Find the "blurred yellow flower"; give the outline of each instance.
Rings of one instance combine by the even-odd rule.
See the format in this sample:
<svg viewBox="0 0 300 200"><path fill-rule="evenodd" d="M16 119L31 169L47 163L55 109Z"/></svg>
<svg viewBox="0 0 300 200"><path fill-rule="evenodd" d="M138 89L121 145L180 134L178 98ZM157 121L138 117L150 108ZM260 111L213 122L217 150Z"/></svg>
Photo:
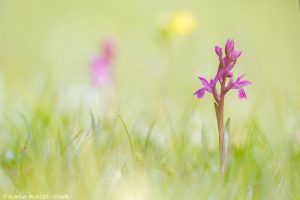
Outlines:
<svg viewBox="0 0 300 200"><path fill-rule="evenodd" d="M197 24L196 20L192 14L190 12L186 11L181 11L176 13L172 16L169 19L164 25L162 28L162 31L165 36L178 35L187 35L193 32L197 26Z"/></svg>

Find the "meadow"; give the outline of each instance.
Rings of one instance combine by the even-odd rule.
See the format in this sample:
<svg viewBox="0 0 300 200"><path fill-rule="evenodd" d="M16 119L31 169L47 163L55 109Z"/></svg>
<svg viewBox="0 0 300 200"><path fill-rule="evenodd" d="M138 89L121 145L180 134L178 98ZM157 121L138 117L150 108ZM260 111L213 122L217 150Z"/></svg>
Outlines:
<svg viewBox="0 0 300 200"><path fill-rule="evenodd" d="M218 1L161 1L157 0L97 1L10 1L0 0L0 198L5 199L104 199L115 200L238 199L245 200L264 199L293 200L300 199L300 37L300 19L299 2L295 0L239 1L234 0ZM201 101L192 94L202 86L197 76L213 77L219 62L214 49L217 44L223 46L229 37L235 40L236 48L244 51L233 71L237 74L244 74L253 83L245 88L248 99L240 101L235 90L227 94L225 105L225 119L231 118L228 162L224 177L220 176L219 162L218 131L212 95L206 95ZM101 44L108 38L112 38L115 44L115 52L112 67L113 83L106 85L96 85L92 82L89 67L91 59L102 51ZM179 13L187 13L190 18L187 22L187 32L165 28L171 19Z"/></svg>

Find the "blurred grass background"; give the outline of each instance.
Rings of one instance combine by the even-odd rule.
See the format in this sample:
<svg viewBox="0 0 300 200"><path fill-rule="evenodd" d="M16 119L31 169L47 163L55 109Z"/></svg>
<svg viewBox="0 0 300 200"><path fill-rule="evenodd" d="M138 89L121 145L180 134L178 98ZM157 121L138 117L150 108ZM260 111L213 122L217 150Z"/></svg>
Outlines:
<svg viewBox="0 0 300 200"><path fill-rule="evenodd" d="M78 3L73 1L10 1L0 0L0 47L1 105L0 148L1 161L0 170L0 191L7 194L32 193L67 193L72 199L299 199L300 170L300 93L299 89L300 37L299 5L297 0L281 1L238 1L234 0L218 1L139 1L135 0L119 1L87 1ZM211 78L217 69L218 60L214 52L214 44L223 45L228 38L234 38L238 50L242 48L243 54L234 70L236 75L246 73L247 78L254 83L246 89L249 100L240 102L235 92L231 92L226 99L226 116L231 118L231 155L224 184L220 180L218 170L218 149L217 132L212 97L206 96L204 100L199 101L191 94L202 86L197 78L198 74ZM92 56L99 51L102 40L108 37L116 38L117 52L114 67L116 85L114 98L106 89L92 88L87 66ZM192 13L197 23L195 31L186 36L175 36L166 42L161 36L160 28L169 16L182 10ZM133 145L131 149L119 115L121 115L131 137Z"/></svg>

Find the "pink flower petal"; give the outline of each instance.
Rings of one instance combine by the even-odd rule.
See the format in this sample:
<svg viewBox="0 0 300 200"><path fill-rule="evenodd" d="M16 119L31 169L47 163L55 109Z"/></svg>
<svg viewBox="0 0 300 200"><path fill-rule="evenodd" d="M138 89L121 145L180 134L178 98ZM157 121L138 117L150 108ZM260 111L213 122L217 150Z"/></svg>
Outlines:
<svg viewBox="0 0 300 200"><path fill-rule="evenodd" d="M240 83L241 79L247 74L244 74L240 76L236 79L235 83Z"/></svg>
<svg viewBox="0 0 300 200"><path fill-rule="evenodd" d="M209 88L209 82L203 77L198 77L204 86L205 88Z"/></svg>
<svg viewBox="0 0 300 200"><path fill-rule="evenodd" d="M250 81L246 80L242 81L239 83L240 87L242 87L252 84Z"/></svg>
<svg viewBox="0 0 300 200"><path fill-rule="evenodd" d="M244 91L242 87L240 90L239 88L238 95L238 96L240 100L247 99L247 95L245 91Z"/></svg>
<svg viewBox="0 0 300 200"><path fill-rule="evenodd" d="M92 81L97 85L101 85L108 84L112 82L112 76L111 67L109 63L109 61L106 56L100 57L102 56L98 56L94 58L90 65L90 70Z"/></svg>
<svg viewBox="0 0 300 200"><path fill-rule="evenodd" d="M200 89L194 93L194 96L195 94L198 99L204 98L203 97L205 94L205 88L202 88Z"/></svg>
<svg viewBox="0 0 300 200"><path fill-rule="evenodd" d="M242 52L243 51L234 51L231 56L231 59L235 60L239 57L241 56Z"/></svg>
<svg viewBox="0 0 300 200"><path fill-rule="evenodd" d="M226 76L229 78L233 77L233 73L229 71L230 72L227 72Z"/></svg>
<svg viewBox="0 0 300 200"><path fill-rule="evenodd" d="M239 89L244 87L245 86L252 84L251 82L246 80L242 81L241 80L245 75L245 74L241 76L236 79L231 88L232 89Z"/></svg>
<svg viewBox="0 0 300 200"><path fill-rule="evenodd" d="M221 81L223 76L226 72L226 69L223 68L221 69L220 70L217 74L215 78L217 80Z"/></svg>

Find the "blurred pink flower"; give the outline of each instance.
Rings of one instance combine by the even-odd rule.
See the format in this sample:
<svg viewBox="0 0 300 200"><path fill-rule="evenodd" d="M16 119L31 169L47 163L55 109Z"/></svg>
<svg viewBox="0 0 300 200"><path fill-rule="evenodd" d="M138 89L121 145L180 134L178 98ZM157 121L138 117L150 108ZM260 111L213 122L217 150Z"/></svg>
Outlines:
<svg viewBox="0 0 300 200"><path fill-rule="evenodd" d="M92 60L90 64L90 68L91 78L94 84L99 85L105 85L112 84L113 80L112 67L112 62L114 57L115 51L115 43L111 40L107 40L103 42L102 47L102 54L95 56Z"/></svg>

